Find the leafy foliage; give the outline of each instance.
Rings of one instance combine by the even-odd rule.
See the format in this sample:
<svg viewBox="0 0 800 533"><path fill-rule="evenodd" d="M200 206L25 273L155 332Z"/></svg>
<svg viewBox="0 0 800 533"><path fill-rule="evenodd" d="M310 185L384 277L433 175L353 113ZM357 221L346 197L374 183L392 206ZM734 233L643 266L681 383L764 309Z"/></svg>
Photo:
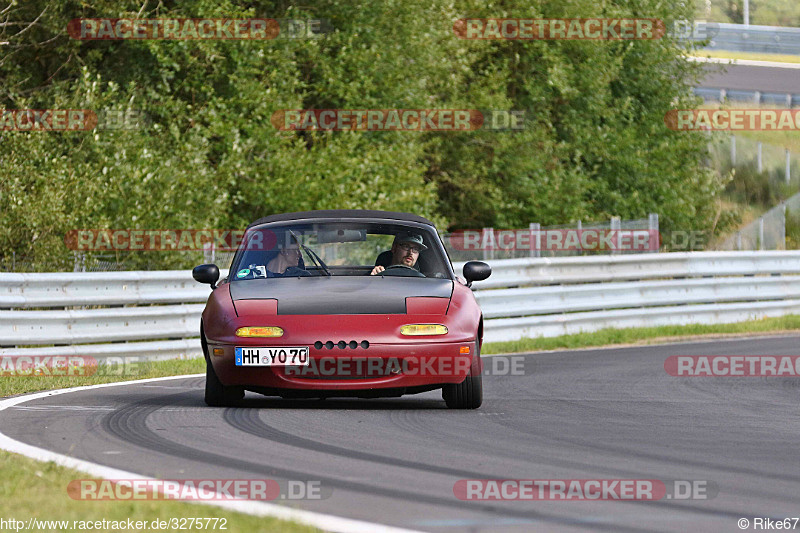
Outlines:
<svg viewBox="0 0 800 533"><path fill-rule="evenodd" d="M610 217L639 218L658 211L663 229L710 229L718 217L719 180L702 165L708 151L702 134L668 131L662 120L667 110L697 105L690 91L699 67L680 58L680 46L668 37L652 41L494 41L458 39L452 22L461 17L655 17L670 25L672 18L691 18L691 7L675 0L482 2L471 0L456 5L445 0L321 1L312 4L290 1L199 0L195 2L32 0L8 7L0 35L0 106L9 109L89 109L140 110L149 119L141 128L121 131L0 133L0 260L12 253L33 259L40 270L71 269L73 257L62 241L66 231L79 228L238 228L267 213L326 208L363 208L411 211L430 217L444 227L525 227L532 221L551 224ZM66 35L69 19L96 18L326 18L335 30L321 39L282 39L262 41L78 41ZM526 130L510 132L279 132L269 120L277 109L524 109ZM137 268L184 268L197 257L150 252L126 257Z"/></svg>

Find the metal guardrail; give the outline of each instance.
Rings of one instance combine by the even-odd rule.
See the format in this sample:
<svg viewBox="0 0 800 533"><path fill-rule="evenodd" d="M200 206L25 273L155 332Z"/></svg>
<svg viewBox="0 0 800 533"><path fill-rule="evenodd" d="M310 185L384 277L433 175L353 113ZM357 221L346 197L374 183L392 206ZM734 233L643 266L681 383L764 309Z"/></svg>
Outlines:
<svg viewBox="0 0 800 533"><path fill-rule="evenodd" d="M677 306L640 309L605 310L582 313L574 313L507 319L487 320L485 324L485 338L486 342L510 341L528 337L548 337L613 328L629 328L674 325L728 323L794 314L800 314L800 299L763 302L748 302L723 305L717 304L690 306Z"/></svg>
<svg viewBox="0 0 800 533"><path fill-rule="evenodd" d="M184 271L125 271L119 272L84 273L0 273L0 309L11 308L29 308L67 306L90 306L202 302L208 298L209 288L199 284L192 279L191 274Z"/></svg>
<svg viewBox="0 0 800 533"><path fill-rule="evenodd" d="M552 258L518 259L490 262L493 267L493 275L487 280L474 285L479 290L497 288L520 287L524 286L655 279L661 278L728 276L750 276L760 274L800 274L800 251L790 251L732 252L691 252L606 256L591 256ZM454 265L458 271L462 263Z"/></svg>
<svg viewBox="0 0 800 533"><path fill-rule="evenodd" d="M189 271L128 271L123 272L73 273L0 273L0 355L83 355L97 358L114 357L139 357L151 359L188 358L202 356L198 335L200 315L210 292L210 288L194 281ZM221 277L227 276L227 270L221 270Z"/></svg>
<svg viewBox="0 0 800 533"><path fill-rule="evenodd" d="M792 108L800 105L800 93L778 93L757 91L709 88L705 87L695 87L693 91L695 95L701 97L706 102L738 102L749 103L755 105L774 105L780 107Z"/></svg>
<svg viewBox="0 0 800 533"><path fill-rule="evenodd" d="M567 285L530 288L478 291L476 295L485 318L504 318L566 313L580 311L589 311L601 309L644 308L677 305L750 301L764 301L800 298L800 276L782 276L762 279L756 285L750 277L732 278L711 278L643 281L620 283L595 283L573 286Z"/></svg>
<svg viewBox="0 0 800 533"><path fill-rule="evenodd" d="M699 22L693 25L677 26L677 34L681 37L696 41L710 41L702 50L712 54L716 51L748 52L762 54L800 55L800 28L704 22ZM696 87L693 92L708 102L740 102L758 105L771 105L790 108L800 105L800 88L794 92L779 92L733 89L722 87L713 88L705 87Z"/></svg>
<svg viewBox="0 0 800 533"><path fill-rule="evenodd" d="M709 38L709 44L705 47L706 51L720 50L759 53L800 55L800 28L721 23L699 22L693 29L692 39L702 41Z"/></svg>
<svg viewBox="0 0 800 533"><path fill-rule="evenodd" d="M526 337L551 336L609 328L701 323L724 323L800 312L800 251L767 252L710 252L516 259L492 261L493 276L473 286L485 317L485 340L489 342L514 340ZM210 290L192 280L189 272L128 272L57 274L0 274L0 355L87 355L97 358L132 355L150 358L194 357L201 355L197 334L201 310ZM456 263L459 272L464 263Z"/></svg>
<svg viewBox="0 0 800 533"><path fill-rule="evenodd" d="M199 329L199 318L205 305L201 304L186 305L175 305L94 309L86 310L30 311L8 311L0 312L0 341L4 344L47 344L64 343L73 344L172 338L182 338L196 336Z"/></svg>
<svg viewBox="0 0 800 533"><path fill-rule="evenodd" d="M727 323L800 312L800 251L775 251L771 252L704 252L511 260L494 263L492 277L476 285L476 296L485 315L485 341L490 342L510 341L528 337L547 337L612 328L640 327L702 323Z"/></svg>

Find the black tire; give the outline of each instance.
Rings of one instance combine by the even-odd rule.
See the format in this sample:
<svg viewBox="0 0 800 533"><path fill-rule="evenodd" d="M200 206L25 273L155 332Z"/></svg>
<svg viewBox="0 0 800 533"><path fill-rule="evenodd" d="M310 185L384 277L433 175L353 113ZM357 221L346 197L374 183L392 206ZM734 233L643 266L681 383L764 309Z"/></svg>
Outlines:
<svg viewBox="0 0 800 533"><path fill-rule="evenodd" d="M201 343L206 362L206 371L205 392L204 401L208 406L217 407L221 407L234 406L240 403L244 397L244 389L240 387L224 386L215 373L209 357L207 344L201 327Z"/></svg>
<svg viewBox="0 0 800 533"><path fill-rule="evenodd" d="M456 384L448 384L443 387L442 392L442 396L448 408L453 409L476 409L480 407L482 403L482 381L479 346L476 341L476 357L473 361L471 374L463 382Z"/></svg>

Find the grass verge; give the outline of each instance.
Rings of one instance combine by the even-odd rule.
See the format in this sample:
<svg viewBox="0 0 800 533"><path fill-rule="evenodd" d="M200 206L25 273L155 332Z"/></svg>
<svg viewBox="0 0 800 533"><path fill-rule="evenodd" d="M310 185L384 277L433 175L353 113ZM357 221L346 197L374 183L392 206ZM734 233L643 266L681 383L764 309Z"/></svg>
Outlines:
<svg viewBox="0 0 800 533"><path fill-rule="evenodd" d="M764 53L742 52L715 50L709 50L701 49L693 51L690 55L697 57L710 57L722 59L735 59L759 61L779 62L786 63L800 63L800 56L784 54L772 54Z"/></svg>
<svg viewBox="0 0 800 533"><path fill-rule="evenodd" d="M151 524L156 520L201 518L220 519L216 529L221 529L222 519L226 520L227 531L235 532L244 531L302 533L320 531L316 528L274 518L253 516L217 508L212 506L178 501L79 501L69 498L66 488L71 480L88 478L87 474L51 463L44 463L16 454L0 450L0 470L3 474L3 481L0 485L0 518L26 521L32 517L42 520L68 521L69 526L65 528L55 524L41 524L33 530L51 531L76 529L74 521L125 521L129 518ZM94 376L0 376L0 397L44 390L175 375L199 373L205 370L203 358L196 359L143 362L136 362L107 369L100 368ZM142 531L154 531L159 529L148 526ZM212 520L202 524L215 524Z"/></svg>
<svg viewBox="0 0 800 533"><path fill-rule="evenodd" d="M485 343L481 351L486 354L516 353L534 351L583 348L620 345L654 344L682 340L700 339L710 336L735 336L771 332L797 332L800 328L800 315L786 315L788 316L727 324L706 325L702 324L679 326L666 326L618 329L606 329L594 332L543 338L523 339L517 341Z"/></svg>
<svg viewBox="0 0 800 533"><path fill-rule="evenodd" d="M44 390L48 390L148 378L200 373L205 372L205 362L201 357L192 359L157 361L145 361L132 358L124 365L117 365L99 366L95 375L56 376L52 375L26 376L4 376L0 373L0 397L4 397Z"/></svg>
<svg viewBox="0 0 800 533"><path fill-rule="evenodd" d="M101 520L123 522L129 518L133 521L146 521L149 526L138 531L174 530L175 528L150 528L154 520L201 518L219 519L216 530L221 530L222 519L226 520L226 531L236 533L242 531L300 533L320 531L315 528L273 518L253 516L221 509L206 505L174 501L88 501L72 500L67 493L67 484L74 479L88 479L86 474L48 462L39 462L17 454L0 451L0 469L3 473L3 481L0 485L0 516L5 520L13 519L26 522L32 517L45 521L68 521L68 526L53 524L38 524L33 531L60 531L77 530L74 521L96 521ZM122 531L136 531L123 526ZM212 520L202 524L215 524ZM100 527L101 531L113 529Z"/></svg>

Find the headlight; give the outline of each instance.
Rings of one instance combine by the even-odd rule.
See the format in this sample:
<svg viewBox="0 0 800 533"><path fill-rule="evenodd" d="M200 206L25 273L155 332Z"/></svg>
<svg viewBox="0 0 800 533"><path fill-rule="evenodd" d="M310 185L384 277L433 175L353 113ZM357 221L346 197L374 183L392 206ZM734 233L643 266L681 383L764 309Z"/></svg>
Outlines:
<svg viewBox="0 0 800 533"><path fill-rule="evenodd" d="M409 324L401 327L400 332L402 335L411 336L436 335L443 335L448 333L448 330L446 326L438 324Z"/></svg>
<svg viewBox="0 0 800 533"><path fill-rule="evenodd" d="M236 330L235 335L241 337L281 337L283 334L283 330L278 327L241 327Z"/></svg>

